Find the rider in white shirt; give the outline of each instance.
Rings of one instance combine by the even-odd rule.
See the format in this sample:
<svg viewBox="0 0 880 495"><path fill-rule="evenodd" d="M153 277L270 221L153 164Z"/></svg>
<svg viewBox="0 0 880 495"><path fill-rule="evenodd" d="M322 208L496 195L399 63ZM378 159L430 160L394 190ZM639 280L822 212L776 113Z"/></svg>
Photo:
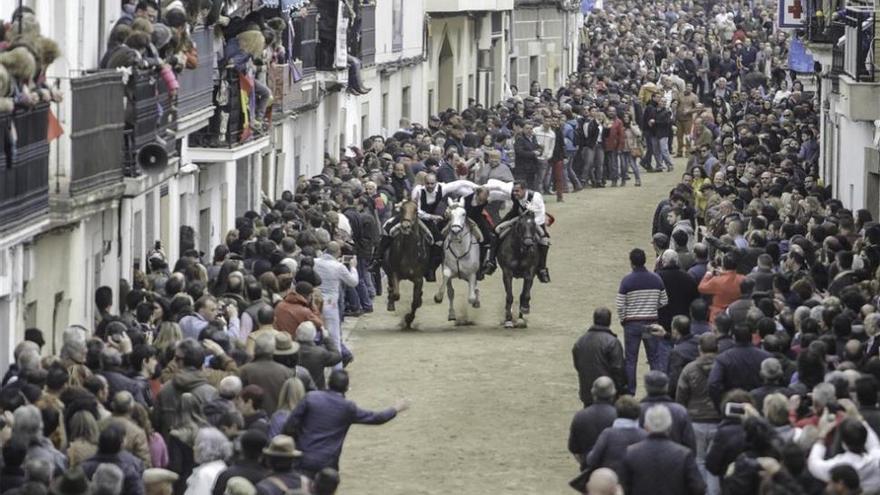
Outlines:
<svg viewBox="0 0 880 495"><path fill-rule="evenodd" d="M503 234L519 217L526 209L531 210L534 214L535 223L541 236L539 240L539 263L538 278L543 283L548 283L550 279L546 263L550 243L549 234L546 229L546 213L545 204L541 193L529 190L523 181L516 181L509 183L493 180L489 180L485 186L490 192L490 201L508 199L512 201L512 208L495 229L497 234L496 239L500 239ZM486 274L492 274L488 270Z"/></svg>

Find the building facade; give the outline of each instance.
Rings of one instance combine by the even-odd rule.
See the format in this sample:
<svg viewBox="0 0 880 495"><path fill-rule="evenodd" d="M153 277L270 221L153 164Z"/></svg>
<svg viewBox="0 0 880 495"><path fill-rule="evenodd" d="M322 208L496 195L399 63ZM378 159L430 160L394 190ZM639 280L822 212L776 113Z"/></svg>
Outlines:
<svg viewBox="0 0 880 495"><path fill-rule="evenodd" d="M821 109L820 172L825 183L831 186L833 196L839 198L848 209L866 209L872 213L874 219L880 218L880 65L880 42L875 34L880 26L877 17L880 7L872 2L850 1L840 15L827 25L811 8L805 26L805 39L807 48L821 66L821 70L817 75Z"/></svg>
<svg viewBox="0 0 880 495"><path fill-rule="evenodd" d="M576 14L569 2L496 0L386 0L360 2L351 19L357 41L348 45L348 54L359 58L365 95L349 91L349 70L338 67L317 68L318 10L311 6L293 21L295 36L290 64L266 66L266 81L272 93L271 121L260 134L248 136L240 107L218 105L222 95L235 102L239 96L241 80L219 76L214 63L215 34L213 28L195 27L190 34L198 53L198 66L177 74L180 89L172 96L161 79L150 74L97 69L112 28L122 13L118 0L23 0L39 21L41 34L56 41L63 53L47 71L47 81L65 96L59 101L0 116L0 127L15 126L18 136L13 155L0 154L0 198L0 344L0 368L8 365L26 327L41 328L52 353L60 348L62 331L72 324L92 328L97 312L93 295L99 286L114 288L114 313L122 310L124 292L138 272L146 269L149 254L159 246L172 264L185 250L198 250L207 261L235 224L236 218L295 188L300 179L321 173L326 156L337 157L348 146L360 146L369 136L394 134L403 119L425 123L430 115L448 108L464 109L471 101L489 106L510 94L510 84L526 87L533 79L553 88L576 67ZM0 2L0 19L10 19L17 2ZM49 123L55 117L63 133L58 137L48 135Z"/></svg>

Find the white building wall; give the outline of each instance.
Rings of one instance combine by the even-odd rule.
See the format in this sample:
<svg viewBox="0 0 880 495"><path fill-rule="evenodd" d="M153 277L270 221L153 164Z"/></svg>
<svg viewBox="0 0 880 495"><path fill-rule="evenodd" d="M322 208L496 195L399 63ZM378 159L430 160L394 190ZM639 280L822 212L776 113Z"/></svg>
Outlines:
<svg viewBox="0 0 880 495"><path fill-rule="evenodd" d="M837 196L843 203L846 208L854 210L864 208L865 202L864 194L865 168L865 147L871 147L874 135L873 124L868 122L853 122L841 115L838 122L839 128L839 184L835 187Z"/></svg>

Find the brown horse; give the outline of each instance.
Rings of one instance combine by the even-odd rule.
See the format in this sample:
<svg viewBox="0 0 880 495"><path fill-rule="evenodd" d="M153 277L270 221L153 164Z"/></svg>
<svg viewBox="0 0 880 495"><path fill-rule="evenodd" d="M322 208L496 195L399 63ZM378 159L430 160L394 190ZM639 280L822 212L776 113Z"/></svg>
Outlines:
<svg viewBox="0 0 880 495"><path fill-rule="evenodd" d="M430 260L430 249L433 239L429 231L419 220L417 214L417 205L412 201L405 201L400 205L396 220L396 224L391 227L389 234L392 239L390 246L386 253L383 266L388 278L389 287L387 297L388 301L387 306L388 311L395 311L395 302L400 299L400 290L399 285L401 280L410 280L413 284L413 295L410 312L405 315L406 328L410 328L415 316L415 312L422 305L422 292L424 280L424 276L427 271Z"/></svg>

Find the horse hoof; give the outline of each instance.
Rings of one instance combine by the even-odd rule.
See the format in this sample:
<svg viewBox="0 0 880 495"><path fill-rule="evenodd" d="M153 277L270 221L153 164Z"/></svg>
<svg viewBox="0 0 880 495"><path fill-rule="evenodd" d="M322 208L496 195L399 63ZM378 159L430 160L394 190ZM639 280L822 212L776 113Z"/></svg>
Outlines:
<svg viewBox="0 0 880 495"><path fill-rule="evenodd" d="M504 322L503 327L507 329L511 329L514 328L514 322L510 320L508 320Z"/></svg>
<svg viewBox="0 0 880 495"><path fill-rule="evenodd" d="M528 325L525 319L521 318L517 321L516 326L516 328L528 328Z"/></svg>
<svg viewBox="0 0 880 495"><path fill-rule="evenodd" d="M480 307L480 302L479 300L475 300L472 304L472 307L476 309L479 309Z"/></svg>
<svg viewBox="0 0 880 495"><path fill-rule="evenodd" d="M387 311L391 312L395 311L395 305L393 302L389 301L389 302L387 305Z"/></svg>
<svg viewBox="0 0 880 495"><path fill-rule="evenodd" d="M520 310L521 315L528 315L530 312L530 307L528 306L522 306L521 305Z"/></svg>
<svg viewBox="0 0 880 495"><path fill-rule="evenodd" d="M407 329L411 328L411 325L414 320L414 314L410 313L409 313L405 315L404 319L405 325Z"/></svg>
<svg viewBox="0 0 880 495"><path fill-rule="evenodd" d="M455 314L449 314L448 317L448 321L456 321L456 317Z"/></svg>
<svg viewBox="0 0 880 495"><path fill-rule="evenodd" d="M440 303L443 301L443 297L444 296L435 294L433 298L435 303L439 304Z"/></svg>

